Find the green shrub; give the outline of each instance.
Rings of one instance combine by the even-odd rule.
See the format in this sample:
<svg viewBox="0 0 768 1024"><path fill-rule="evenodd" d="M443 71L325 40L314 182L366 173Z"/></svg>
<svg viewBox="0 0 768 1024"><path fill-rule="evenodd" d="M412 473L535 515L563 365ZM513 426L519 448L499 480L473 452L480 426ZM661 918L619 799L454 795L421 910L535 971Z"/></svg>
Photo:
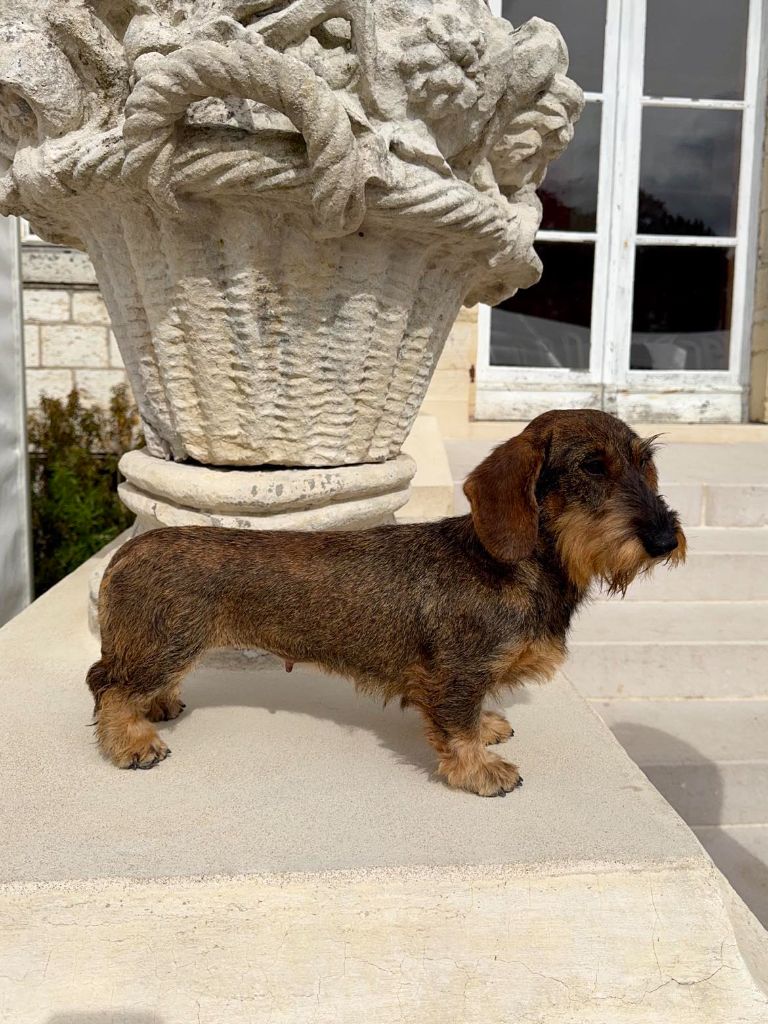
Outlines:
<svg viewBox="0 0 768 1024"><path fill-rule="evenodd" d="M136 446L140 439L139 417L130 400L127 386L114 388L108 410L83 404L78 389L73 389L66 400L43 397L37 410L31 412L28 418L28 429L35 592L38 596L65 576L131 524L133 517L117 497L118 461L123 452Z"/></svg>

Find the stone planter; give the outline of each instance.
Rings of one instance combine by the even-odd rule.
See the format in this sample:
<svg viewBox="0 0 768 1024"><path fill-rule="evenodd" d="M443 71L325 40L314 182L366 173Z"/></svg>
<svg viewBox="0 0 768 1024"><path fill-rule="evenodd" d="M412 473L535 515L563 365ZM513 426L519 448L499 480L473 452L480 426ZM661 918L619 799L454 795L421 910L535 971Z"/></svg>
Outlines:
<svg viewBox="0 0 768 1024"><path fill-rule="evenodd" d="M583 98L566 76L567 54L556 28L536 18L516 30L491 14L484 0L257 0L253 2L170 0L92 5L70 0L54 5L14 0L0 24L0 211L25 215L41 236L87 249L93 260L144 425L149 457L216 467L335 467L397 459L461 302L495 302L536 281L542 268L532 246L541 211L535 192L549 162L569 141ZM174 521L194 521L207 505L178 506ZM176 486L170 476L155 498Z"/></svg>

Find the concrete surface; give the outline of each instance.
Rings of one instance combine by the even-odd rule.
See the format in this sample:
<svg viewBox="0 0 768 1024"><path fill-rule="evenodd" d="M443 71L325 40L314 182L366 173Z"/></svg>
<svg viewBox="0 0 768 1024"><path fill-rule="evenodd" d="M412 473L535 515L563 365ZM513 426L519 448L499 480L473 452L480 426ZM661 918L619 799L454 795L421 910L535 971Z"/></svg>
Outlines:
<svg viewBox="0 0 768 1024"><path fill-rule="evenodd" d="M550 1024L724 1024L765 1022L768 939L686 827L565 681L524 690L509 706L517 736L507 746L526 777L524 789L500 801L447 790L433 775L433 760L415 716L356 697L348 683L310 671L245 673L201 668L186 684L187 713L166 727L174 756L153 772L120 772L99 760L88 725L91 707L82 677L97 648L86 627L88 563L0 631L0 674L8 742L0 747L4 819L0 834L0 1020L15 1024L246 1022L488 1024L528 1021Z"/></svg>

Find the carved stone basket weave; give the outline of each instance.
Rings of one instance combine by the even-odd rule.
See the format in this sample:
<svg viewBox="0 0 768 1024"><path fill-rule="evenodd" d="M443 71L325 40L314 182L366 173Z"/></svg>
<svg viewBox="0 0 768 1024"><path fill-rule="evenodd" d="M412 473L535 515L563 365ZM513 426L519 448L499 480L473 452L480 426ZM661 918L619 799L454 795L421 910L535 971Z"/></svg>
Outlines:
<svg viewBox="0 0 768 1024"><path fill-rule="evenodd" d="M154 455L221 466L329 466L390 460L400 451L461 302L498 301L537 280L541 267L532 247L541 212L535 192L549 161L567 145L583 98L566 76L567 56L557 29L537 18L517 29L490 14L484 0L253 0L62 1L56 4L9 0L0 22L0 210L25 215L42 236L86 248L93 260Z"/></svg>

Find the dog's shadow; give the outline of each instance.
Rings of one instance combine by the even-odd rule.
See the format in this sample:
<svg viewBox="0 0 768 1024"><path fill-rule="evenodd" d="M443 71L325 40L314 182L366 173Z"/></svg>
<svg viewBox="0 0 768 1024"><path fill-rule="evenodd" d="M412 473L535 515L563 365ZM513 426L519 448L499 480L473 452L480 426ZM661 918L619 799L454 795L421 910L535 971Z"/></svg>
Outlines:
<svg viewBox="0 0 768 1024"><path fill-rule="evenodd" d="M247 707L260 708L272 714L284 713L309 716L334 723L350 731L364 730L375 734L379 744L393 752L399 762L414 766L432 777L436 766L436 755L426 740L422 717L412 708L402 709L397 699L382 707L381 701L355 691L353 682L299 665L290 674L279 667L251 667L244 659L241 668L222 668L219 661L211 662L191 673L184 681L181 696L187 707L180 719L163 724L164 731L171 732L186 717L213 707ZM489 709L508 710L514 728L514 705L530 700L524 689L520 689L507 696L504 708L488 702Z"/></svg>

